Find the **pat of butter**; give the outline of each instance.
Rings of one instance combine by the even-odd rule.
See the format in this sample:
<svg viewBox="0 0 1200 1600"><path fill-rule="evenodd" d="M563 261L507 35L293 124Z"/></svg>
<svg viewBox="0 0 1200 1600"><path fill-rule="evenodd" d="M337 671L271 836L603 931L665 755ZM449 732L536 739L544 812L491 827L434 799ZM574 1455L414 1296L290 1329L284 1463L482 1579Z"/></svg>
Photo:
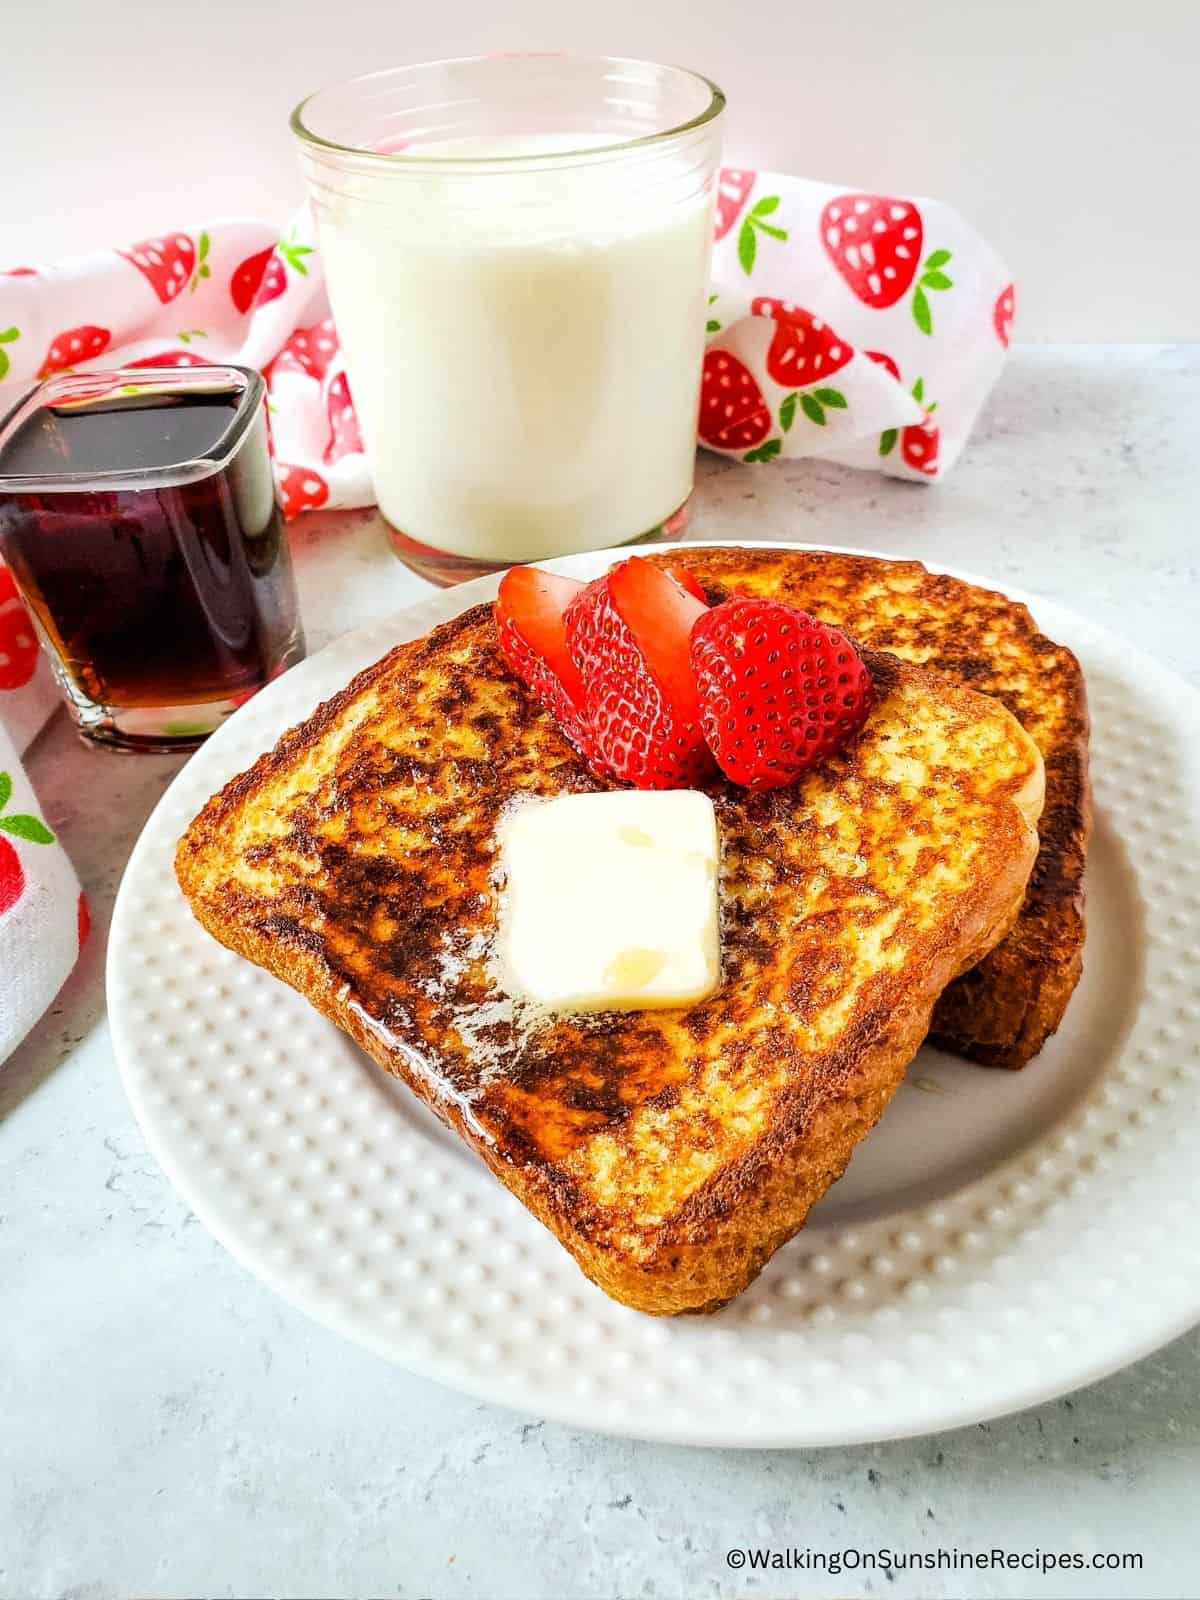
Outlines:
<svg viewBox="0 0 1200 1600"><path fill-rule="evenodd" d="M508 981L514 992L554 1009L577 1010L661 1008L697 1002L715 991L720 979L718 900L719 838L711 800L697 791L628 791L565 795L519 808L502 823L501 842L506 883L502 946Z"/></svg>

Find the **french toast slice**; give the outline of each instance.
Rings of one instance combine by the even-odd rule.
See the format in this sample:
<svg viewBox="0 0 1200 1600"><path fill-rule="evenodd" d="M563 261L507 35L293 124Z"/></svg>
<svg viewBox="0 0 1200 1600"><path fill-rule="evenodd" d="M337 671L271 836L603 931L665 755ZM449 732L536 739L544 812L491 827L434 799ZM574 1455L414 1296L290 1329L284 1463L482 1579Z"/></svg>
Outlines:
<svg viewBox="0 0 1200 1600"><path fill-rule="evenodd" d="M1014 1069L1027 1065L1058 1027L1081 974L1084 939L1084 873L1091 818L1088 754L1089 719L1083 674L1073 653L1043 636L1025 605L953 577L932 574L921 564L831 552L684 546L646 555L649 561L692 572L715 602L734 592L779 599L839 626L862 644L938 670L975 690L996 697L1015 715L1040 748L1046 768L1046 805L1039 825L1040 847L1021 913L1009 935L980 963L948 987L934 1009L931 1041L979 1064Z"/></svg>
<svg viewBox="0 0 1200 1600"><path fill-rule="evenodd" d="M1002 936L1017 913L1034 856L1044 776L1036 748L1000 704L885 654L866 654L878 698L856 742L789 788L755 794L717 781L711 788L722 838L723 982L714 996L687 1009L548 1017L530 1012L501 992L488 957L497 926L496 824L513 798L604 787L499 658L490 607L481 606L386 655L210 800L179 841L176 874L197 918L217 939L292 985L426 1102L561 1241L588 1276L619 1301L653 1314L714 1309L744 1289L837 1177L887 1104L926 1031L937 994Z"/></svg>

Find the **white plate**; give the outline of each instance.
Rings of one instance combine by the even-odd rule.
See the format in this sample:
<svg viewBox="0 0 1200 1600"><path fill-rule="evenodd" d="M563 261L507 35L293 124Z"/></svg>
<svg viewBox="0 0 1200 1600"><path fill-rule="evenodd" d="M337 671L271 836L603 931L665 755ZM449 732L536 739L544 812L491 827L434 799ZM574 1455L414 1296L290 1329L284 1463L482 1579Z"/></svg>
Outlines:
<svg viewBox="0 0 1200 1600"><path fill-rule="evenodd" d="M109 948L108 989L113 1037L128 1093L149 1145L189 1206L249 1269L310 1316L404 1366L486 1399L592 1429L691 1444L749 1446L842 1444L926 1432L987 1418L1067 1391L1133 1361L1200 1320L1200 1019L1195 976L1200 957L1200 695L1122 641L1048 601L1029 600L1043 629L1078 652L1088 678L1097 820L1089 870L1089 935L1083 979L1060 1032L1024 1073L988 1071L924 1049L886 1116L804 1228L742 1297L714 1317L656 1321L613 1303L588 1283L558 1244L425 1109L292 991L217 945L193 920L172 876L173 845L189 819L217 787L384 650L492 595L494 579L448 591L337 642L257 696L182 771L146 825L121 885ZM555 563L557 570L589 578L614 559L610 551Z"/></svg>

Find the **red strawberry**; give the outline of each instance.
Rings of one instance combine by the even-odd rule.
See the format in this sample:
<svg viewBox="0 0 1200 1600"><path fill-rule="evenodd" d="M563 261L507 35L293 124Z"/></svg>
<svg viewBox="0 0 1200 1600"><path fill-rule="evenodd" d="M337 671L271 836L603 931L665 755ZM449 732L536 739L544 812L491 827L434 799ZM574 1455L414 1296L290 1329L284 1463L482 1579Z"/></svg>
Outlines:
<svg viewBox="0 0 1200 1600"><path fill-rule="evenodd" d="M772 317L777 325L767 357L767 369L771 378L782 386L799 387L826 378L842 368L853 356L855 350L820 319L802 307L771 297L759 296L752 303L752 315Z"/></svg>
<svg viewBox="0 0 1200 1600"><path fill-rule="evenodd" d="M745 365L735 356L723 350L713 349L704 356L699 420L698 427L702 441L719 449L745 450L759 445L771 431L771 415L757 383Z"/></svg>
<svg viewBox="0 0 1200 1600"><path fill-rule="evenodd" d="M690 571L680 568L669 567L664 569L675 582L689 594L706 606L708 602L703 588L694 575Z"/></svg>
<svg viewBox="0 0 1200 1600"><path fill-rule="evenodd" d="M111 341L111 334L108 329L93 325L81 325L58 334L52 341L38 374L39 379L97 357L107 348Z"/></svg>
<svg viewBox="0 0 1200 1600"><path fill-rule="evenodd" d="M28 614L18 598L10 574L4 569L0 569L0 691L14 690L24 686L32 678L38 660L38 641Z"/></svg>
<svg viewBox="0 0 1200 1600"><path fill-rule="evenodd" d="M756 176L755 172L741 169L723 168L718 172L716 199L714 238L719 241L730 231L744 207L753 186Z"/></svg>
<svg viewBox="0 0 1200 1600"><path fill-rule="evenodd" d="M568 648L582 675L588 724L600 761L618 779L644 789L690 787L712 772L711 758L700 733L698 698L687 651L692 625L708 608L665 572L633 556L581 592L565 612Z"/></svg>
<svg viewBox="0 0 1200 1600"><path fill-rule="evenodd" d="M324 453L324 459L331 463L350 453L361 452L364 447L345 372L335 374L329 385L326 402L330 431L330 438Z"/></svg>
<svg viewBox="0 0 1200 1600"><path fill-rule="evenodd" d="M77 931L78 946L81 951L89 936L91 925L90 910L86 895L81 892L78 899L77 908Z"/></svg>
<svg viewBox="0 0 1200 1600"><path fill-rule="evenodd" d="M921 215L912 201L876 195L851 193L838 196L823 208L819 226L826 252L852 292L867 305L882 310L898 303L912 286L920 267L921 275L913 294L911 307L914 320L923 333L932 333L932 313L925 290L948 290L954 285L941 269L951 260L951 252L939 248L921 263L924 233Z"/></svg>
<svg viewBox="0 0 1200 1600"><path fill-rule="evenodd" d="M196 248L191 238L181 232L144 240L116 253L136 267L147 280L161 303L167 304L174 300L191 281L196 264Z"/></svg>
<svg viewBox="0 0 1200 1600"><path fill-rule="evenodd" d="M590 760L596 760L587 720L584 686L580 671L568 649L564 617L569 604L583 591L582 583L528 566L511 568L502 579L494 609L499 649L507 664L551 714L565 735Z"/></svg>
<svg viewBox="0 0 1200 1600"><path fill-rule="evenodd" d="M1010 283L997 298L993 312L993 324L998 340L1006 350L1011 342L1012 327L1015 315L1015 288Z"/></svg>
<svg viewBox="0 0 1200 1600"><path fill-rule="evenodd" d="M295 330L274 361L274 370L297 371L319 380L323 379L329 364L338 352L338 341L332 318L326 318L322 322Z"/></svg>
<svg viewBox="0 0 1200 1600"><path fill-rule="evenodd" d="M0 914L4 913L20 899L24 886L24 873L16 850L6 838L0 835Z"/></svg>
<svg viewBox="0 0 1200 1600"><path fill-rule="evenodd" d="M900 381L900 371L895 361L886 353L878 351L865 351L866 355L870 360L886 369L894 379Z"/></svg>
<svg viewBox="0 0 1200 1600"><path fill-rule="evenodd" d="M38 276L37 269L26 266L14 267L16 268L4 269L0 274L0 276Z"/></svg>
<svg viewBox="0 0 1200 1600"><path fill-rule="evenodd" d="M736 596L701 614L692 631L690 653L699 695L701 723L705 737L723 773L733 782L752 789L773 789L791 782L844 745L863 723L873 701L873 682L851 643L838 631L781 602Z"/></svg>
<svg viewBox="0 0 1200 1600"><path fill-rule="evenodd" d="M217 364L204 357L187 350L170 349L148 356L141 356L131 361L129 365L144 368L181 368L198 367Z"/></svg>
<svg viewBox="0 0 1200 1600"><path fill-rule="evenodd" d="M277 461L275 470L280 500L285 518L289 520L305 509L319 508L328 500L329 488L325 480L311 468Z"/></svg>
<svg viewBox="0 0 1200 1600"><path fill-rule="evenodd" d="M908 466L927 476L936 476L938 472L939 429L935 426L931 414L927 413L923 421L906 427L902 432L900 438L902 458Z"/></svg>
<svg viewBox="0 0 1200 1600"><path fill-rule="evenodd" d="M231 277L229 288L230 295L237 312L244 314L250 310L260 289L270 260L274 252L274 247L270 246L241 261ZM282 279L278 292L282 292L286 280Z"/></svg>

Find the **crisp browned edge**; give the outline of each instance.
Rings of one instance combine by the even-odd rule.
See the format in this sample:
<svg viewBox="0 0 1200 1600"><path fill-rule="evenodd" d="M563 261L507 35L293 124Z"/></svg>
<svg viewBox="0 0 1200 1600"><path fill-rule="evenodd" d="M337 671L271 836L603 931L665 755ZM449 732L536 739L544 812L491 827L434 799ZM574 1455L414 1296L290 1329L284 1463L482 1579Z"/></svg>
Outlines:
<svg viewBox="0 0 1200 1600"><path fill-rule="evenodd" d="M1004 602L1023 618L1033 631L1032 645L1042 641L1065 655L1074 667L1068 735L1051 750L1042 751L1048 774L1052 765L1065 770L1066 801L1059 809L1065 824L1054 839L1047 840L1048 816L1043 822L1040 859L1034 869L1054 872L1062 885L1053 901L1031 911L1022 909L1010 934L974 968L949 984L934 1008L930 1036L932 1042L979 1065L1019 1071L1035 1057L1058 1028L1081 975L1086 930L1084 872L1092 822L1089 752L1090 725L1085 679L1074 652L1043 634L1028 607L1000 592L953 577L953 583ZM790 558L887 567L898 574L918 573L933 580L940 577L918 561L871 557L832 550L793 551L771 547L681 546L646 553L657 566L683 566L705 581L736 590L738 575L749 567L785 565ZM940 669L953 683L963 683L950 669Z"/></svg>
<svg viewBox="0 0 1200 1600"><path fill-rule="evenodd" d="M1001 937L1017 913L1033 854L1004 847L1008 859L958 907L951 934L933 949L914 951L907 974L876 978L869 1011L836 1050L811 1061L811 1080L820 1084L820 1097L791 1095L776 1105L774 1121L752 1150L736 1159L687 1200L675 1217L655 1231L653 1248L635 1250L606 1230L590 1230L568 1174L546 1164L519 1165L502 1157L454 1104L438 1098L400 1052L390 1048L340 995L320 954L277 928L265 933L248 913L255 899L241 892L220 906L204 899L194 869L199 855L221 847L221 829L256 791L318 745L341 711L405 654L418 656L491 613L487 605L467 611L421 639L398 646L288 732L247 771L234 777L202 809L178 843L175 866L179 882L198 920L220 942L296 989L384 1068L401 1079L486 1162L493 1172L566 1247L586 1274L613 1298L652 1315L715 1309L746 1288L777 1248L801 1227L811 1206L843 1172L853 1150L878 1119L927 1031L934 1001L948 981ZM974 692L940 678L941 693L975 698ZM897 660L901 677L924 670Z"/></svg>

